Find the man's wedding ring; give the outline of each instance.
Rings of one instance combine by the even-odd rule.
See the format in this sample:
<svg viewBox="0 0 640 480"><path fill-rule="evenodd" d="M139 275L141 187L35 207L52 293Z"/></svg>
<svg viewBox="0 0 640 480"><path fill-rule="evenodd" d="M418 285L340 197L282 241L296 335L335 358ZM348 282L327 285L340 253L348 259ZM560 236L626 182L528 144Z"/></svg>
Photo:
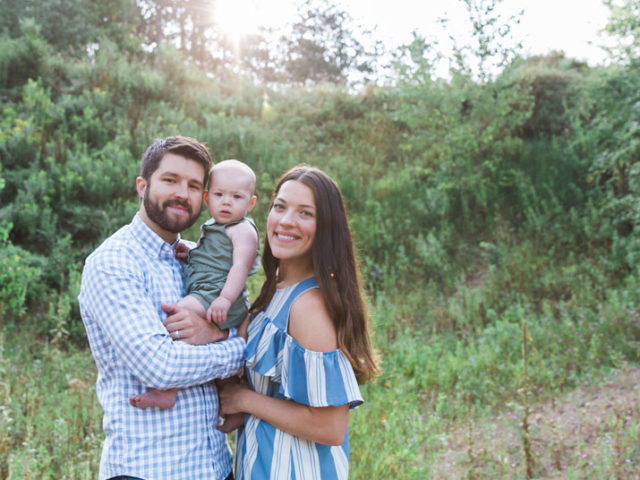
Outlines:
<svg viewBox="0 0 640 480"><path fill-rule="evenodd" d="M175 337L176 339L180 339L180 334L179 330L176 330L175 333Z"/></svg>

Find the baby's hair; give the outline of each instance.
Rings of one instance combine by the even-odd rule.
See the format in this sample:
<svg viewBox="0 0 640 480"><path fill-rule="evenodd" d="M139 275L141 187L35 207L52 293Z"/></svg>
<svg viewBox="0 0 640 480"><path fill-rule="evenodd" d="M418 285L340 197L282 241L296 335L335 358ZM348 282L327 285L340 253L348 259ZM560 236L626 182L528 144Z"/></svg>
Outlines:
<svg viewBox="0 0 640 480"><path fill-rule="evenodd" d="M209 177L210 183L215 172L225 169L233 169L244 174L249 178L250 182L250 190L253 195L256 183L256 176L252 168L243 162L235 159L227 159L214 164L211 168L209 172Z"/></svg>

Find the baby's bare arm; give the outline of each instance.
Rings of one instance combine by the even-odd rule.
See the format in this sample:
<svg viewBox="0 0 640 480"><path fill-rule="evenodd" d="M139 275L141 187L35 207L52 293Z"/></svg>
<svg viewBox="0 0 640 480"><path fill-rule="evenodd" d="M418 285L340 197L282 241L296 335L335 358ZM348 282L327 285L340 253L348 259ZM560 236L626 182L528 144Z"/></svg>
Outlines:
<svg viewBox="0 0 640 480"><path fill-rule="evenodd" d="M258 241L258 237L254 228L246 222L243 222L225 229L232 242L233 248L233 263L226 280L224 286L216 300L212 303L207 312L207 319L221 324L226 319L226 315L232 303L237 299L244 288L250 271L257 255Z"/></svg>
<svg viewBox="0 0 640 480"><path fill-rule="evenodd" d="M250 271L257 255L258 239L255 229L248 222L242 222L227 229L227 233L233 244L233 263L224 286L221 292L220 296L228 299L233 302L237 299L244 287Z"/></svg>

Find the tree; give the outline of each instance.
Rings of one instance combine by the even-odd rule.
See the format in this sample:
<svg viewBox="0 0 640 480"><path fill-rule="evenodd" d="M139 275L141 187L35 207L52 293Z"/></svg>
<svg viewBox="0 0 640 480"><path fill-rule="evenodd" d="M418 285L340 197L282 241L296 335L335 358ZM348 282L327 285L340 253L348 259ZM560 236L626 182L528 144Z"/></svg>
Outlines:
<svg viewBox="0 0 640 480"><path fill-rule="evenodd" d="M324 82L331 82L345 85L357 74L366 76L374 72L375 65L381 46L377 42L368 48L356 38L356 32L360 28L352 26L352 19L348 13L338 8L327 0L307 0L299 10L299 19L293 24L290 36L282 38L285 51L281 53L286 79L294 84L316 84ZM359 31L360 35L368 36L368 32Z"/></svg>
<svg viewBox="0 0 640 480"><path fill-rule="evenodd" d="M499 11L499 7L503 0L460 0L465 4L472 27L472 37L475 45L459 47L454 37L450 37L454 44L454 52L455 66L458 71L470 75L475 72L482 83L494 77L496 73L510 63L516 56L521 47L521 42L510 45L513 40L511 36L511 25L519 23L522 11L505 19ZM469 62L475 63L470 66Z"/></svg>
<svg viewBox="0 0 640 480"><path fill-rule="evenodd" d="M140 19L139 11L135 0L108 0L97 2L89 0L3 0L0 4L0 32L11 38L18 38L22 36L21 22L30 19L39 26L41 37L58 52L73 53L77 56L87 55L87 46L92 43L99 43L100 37L109 37L115 42L121 44L129 40L130 35L134 33Z"/></svg>
<svg viewBox="0 0 640 480"><path fill-rule="evenodd" d="M139 0L139 6L144 22L139 32L145 44L151 49L156 48L166 41L172 43L187 55L204 65L209 64L211 59L208 49L208 44L215 21L210 13L211 2L204 0Z"/></svg>
<svg viewBox="0 0 640 480"><path fill-rule="evenodd" d="M428 40L414 31L412 41L408 44L400 46L392 55L391 70L390 81L420 86L428 83L432 81L434 66L439 59L443 58L441 54L435 51L436 42Z"/></svg>
<svg viewBox="0 0 640 480"><path fill-rule="evenodd" d="M611 12L611 17L605 29L605 31L618 40L618 44L613 48L608 49L614 57L623 62L633 62L637 63L640 58L640 0L626 0L621 3L611 0L607 0L603 3L608 6Z"/></svg>

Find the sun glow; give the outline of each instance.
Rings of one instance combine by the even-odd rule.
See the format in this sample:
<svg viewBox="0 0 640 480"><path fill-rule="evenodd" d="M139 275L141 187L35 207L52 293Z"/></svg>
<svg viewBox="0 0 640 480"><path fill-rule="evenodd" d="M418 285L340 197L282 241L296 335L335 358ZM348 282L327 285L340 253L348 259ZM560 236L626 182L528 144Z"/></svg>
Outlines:
<svg viewBox="0 0 640 480"><path fill-rule="evenodd" d="M236 44L245 36L258 32L261 26L268 27L278 26L278 23L288 20L294 10L289 2L273 2L262 0L214 0L212 10L212 15L218 28Z"/></svg>

